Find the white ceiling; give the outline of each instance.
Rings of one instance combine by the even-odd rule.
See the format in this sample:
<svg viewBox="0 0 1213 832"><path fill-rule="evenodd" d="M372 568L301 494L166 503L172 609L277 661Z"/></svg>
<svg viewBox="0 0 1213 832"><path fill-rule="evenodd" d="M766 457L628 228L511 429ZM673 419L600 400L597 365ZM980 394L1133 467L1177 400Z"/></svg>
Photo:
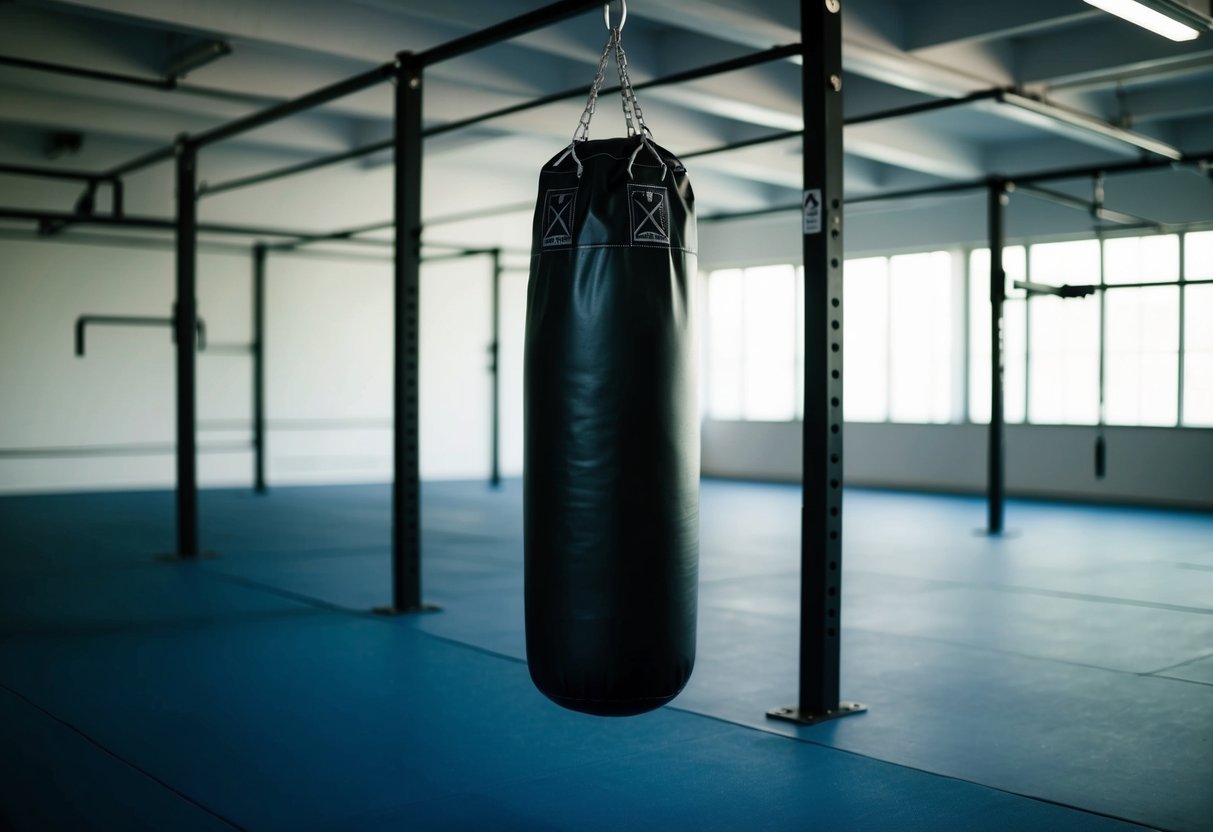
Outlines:
<svg viewBox="0 0 1213 832"><path fill-rule="evenodd" d="M0 0L0 55L155 78L162 75L173 53L209 38L230 42L232 53L192 73L172 92L0 66L0 162L36 163L47 132L81 131L86 142L79 156L41 163L101 169L146 150L382 64L399 50L421 50L544 5L527 0ZM1188 154L1213 150L1213 33L1187 43L1172 43L1074 0L1019 0L997 4L966 0L843 0L845 110L851 116L998 87L1015 87L1170 143ZM1066 165L1121 161L1141 155L1137 149L1023 121L1009 106L985 103L846 128L846 188L849 196ZM430 69L424 106L426 125L437 125L589 82L605 37L601 13L596 11ZM632 0L623 36L636 82L799 40L797 3L792 0ZM783 61L687 84L641 92L646 115L659 141L678 153L800 127L799 66ZM432 139L427 145L427 177L480 168L517 180L518 192L485 196L485 205L515 203L531 195L537 165L568 141L583 102L571 100ZM283 164L352 148L390 135L391 91L384 85L236 140L280 157ZM707 210L744 210L788 202L800 187L800 158L793 141L695 159L698 195ZM594 135L619 134L619 109L603 104Z"/></svg>

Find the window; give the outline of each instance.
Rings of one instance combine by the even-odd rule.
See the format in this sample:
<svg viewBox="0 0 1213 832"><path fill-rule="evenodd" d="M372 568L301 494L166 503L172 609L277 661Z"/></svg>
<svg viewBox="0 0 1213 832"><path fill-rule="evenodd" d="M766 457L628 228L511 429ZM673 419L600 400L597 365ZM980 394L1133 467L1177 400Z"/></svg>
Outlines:
<svg viewBox="0 0 1213 832"><path fill-rule="evenodd" d="M1213 427L1213 284L1184 286L1184 320L1183 425ZM1190 281L1213 280L1213 230L1185 235L1185 278Z"/></svg>
<svg viewBox="0 0 1213 832"><path fill-rule="evenodd" d="M877 257L844 261L844 418L849 421L883 422L888 418L889 364L889 313L888 258Z"/></svg>
<svg viewBox="0 0 1213 832"><path fill-rule="evenodd" d="M722 270L711 273L708 278L709 310L707 353L707 413L713 419L790 420L797 416L798 327L796 271L790 264L759 268Z"/></svg>
<svg viewBox="0 0 1213 832"><path fill-rule="evenodd" d="M1029 300L1028 417L1030 422L1061 424L1095 424L1099 417L1099 388L1100 298L1095 294L1084 298L1066 299L1055 296L1034 296ZM1029 253L1029 273L1032 282L1052 285L1100 283L1100 246L1096 239L1031 246Z"/></svg>
<svg viewBox="0 0 1213 832"><path fill-rule="evenodd" d="M850 421L948 422L952 415L952 258L948 252L938 252L847 260L844 264L844 417Z"/></svg>
<svg viewBox="0 0 1213 832"><path fill-rule="evenodd" d="M1178 416L1179 286L1109 288L1104 297L1104 379L1105 419L1108 424L1131 425L1175 425ZM1108 285L1177 281L1179 276L1179 239L1175 234L1148 237L1133 237L1107 240L1104 245L1105 281Z"/></svg>
<svg viewBox="0 0 1213 832"><path fill-rule="evenodd" d="M889 417L895 422L949 422L952 415L952 259L946 251L898 256L889 259L890 303L889 328Z"/></svg>
<svg viewBox="0 0 1213 832"><path fill-rule="evenodd" d="M708 281L708 307L707 370L705 377L707 392L707 412L712 418L725 420L741 418L744 393L743 380L744 333L743 326L743 272L739 269L711 272Z"/></svg>
<svg viewBox="0 0 1213 832"><path fill-rule="evenodd" d="M743 371L744 385L742 415L746 420L790 421L796 416L796 311L795 268L789 265L747 269L744 273L744 356Z"/></svg>
<svg viewBox="0 0 1213 832"><path fill-rule="evenodd" d="M1023 291L1013 289L1013 280L1026 280L1026 250L1023 246L1005 247L1003 255L1003 267L1007 280L1007 297L1003 306L1003 334L1004 420L1013 423L1024 422L1026 413L1027 329L1026 304ZM989 423L991 408L991 356L990 259L989 249L978 249L971 252L969 263L969 420L975 423Z"/></svg>
<svg viewBox="0 0 1213 832"><path fill-rule="evenodd" d="M1004 416L1010 423L1144 425L1213 427L1213 231L1010 246L1003 251L1008 290L1003 320ZM991 376L990 360L989 249L975 249L967 256L967 310L956 255L945 251L850 259L844 263L844 409L846 421L942 423L958 418L957 405L964 400L972 423L989 423ZM780 265L716 271L708 276L704 401L707 415L715 419L786 421L803 416L804 269ZM1028 293L1012 286L1019 279L1047 285L1103 285L1102 289L1082 299ZM967 354L954 350L967 313Z"/></svg>

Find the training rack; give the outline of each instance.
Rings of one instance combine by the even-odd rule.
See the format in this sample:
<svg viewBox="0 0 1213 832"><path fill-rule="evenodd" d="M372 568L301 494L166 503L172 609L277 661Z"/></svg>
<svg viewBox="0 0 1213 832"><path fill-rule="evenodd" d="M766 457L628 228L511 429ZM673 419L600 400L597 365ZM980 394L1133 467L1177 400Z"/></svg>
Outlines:
<svg viewBox="0 0 1213 832"><path fill-rule="evenodd" d="M330 242L391 249L394 268L392 563L391 612L406 613L431 609L422 601L418 414L419 278L422 259L422 165L424 139L586 94L581 86L460 120L423 128L422 106L426 68L559 22L600 5L602 0L563 0L421 52L404 52L367 72L162 147L107 171L81 173L25 166L0 166L2 174L82 181L86 190L71 213L0 208L0 219L33 221L48 236L76 224L173 232L176 256L176 306L171 320L176 339L176 558L189 560L198 556L196 404L197 260L200 233L253 236L254 487L265 490L263 333L266 259L271 251L295 251L312 243ZM801 41L634 85L637 90L681 83L776 61L798 59L802 67L804 127L681 154L686 159L776 142L800 140L804 151L803 198L798 204L701 218L706 223L793 210L801 215L805 276L805 336L799 695L796 705L771 709L769 716L807 724L864 711L864 705L839 700L842 547L843 371L842 299L843 223L843 126L984 102L1025 106L1012 90L993 90L843 119L840 6L839 0L800 0ZM322 234L198 222L198 200L384 152L394 153L394 210L392 220ZM213 145L386 81L395 83L393 138L250 176L200 186L197 178L197 156ZM1173 155L1119 164L962 182L851 199L850 204L983 190L987 191L991 263L993 405L989 439L989 532L1001 533L1004 496L1001 333L1006 200L1014 186L1174 165ZM123 210L123 178L154 165L171 162L176 168L176 210L173 218L131 216ZM501 249L467 248L439 257L489 256L492 265L494 302L490 368L496 370ZM120 83L173 88L163 82L50 64L26 67ZM427 227L532 209L528 202L433 218ZM110 212L98 212L96 201L105 187L110 189ZM494 481L500 476L496 463L497 420L494 414ZM391 241L363 236L391 230Z"/></svg>

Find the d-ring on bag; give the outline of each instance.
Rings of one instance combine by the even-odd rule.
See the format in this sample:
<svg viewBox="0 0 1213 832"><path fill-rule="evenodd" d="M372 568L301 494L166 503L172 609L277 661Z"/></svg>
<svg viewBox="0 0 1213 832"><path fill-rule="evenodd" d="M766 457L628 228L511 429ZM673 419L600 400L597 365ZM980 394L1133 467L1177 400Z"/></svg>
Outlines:
<svg viewBox="0 0 1213 832"><path fill-rule="evenodd" d="M654 142L630 82L619 27L611 27L609 36L580 122L570 145L541 169L534 222L525 347L525 577L527 653L531 676L539 690L563 707L598 715L631 715L656 708L674 699L689 679L695 656L698 557L699 424L691 294L696 272L696 237L692 190L682 163ZM627 137L589 141L589 128L612 51L618 67Z"/></svg>

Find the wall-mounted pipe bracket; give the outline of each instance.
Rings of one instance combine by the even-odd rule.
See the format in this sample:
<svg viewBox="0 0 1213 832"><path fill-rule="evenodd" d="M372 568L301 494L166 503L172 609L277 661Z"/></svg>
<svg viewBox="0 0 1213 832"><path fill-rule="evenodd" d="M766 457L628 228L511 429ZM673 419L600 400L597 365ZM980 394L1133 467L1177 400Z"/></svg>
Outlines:
<svg viewBox="0 0 1213 832"><path fill-rule="evenodd" d="M86 353L86 331L88 326L124 326L147 327L158 326L169 327L173 334L173 342L176 343L174 320L171 316L166 318L147 316L83 315L77 318L75 325L75 355L82 358ZM197 322L198 346L200 350L206 350L206 331L205 322L199 318Z"/></svg>

